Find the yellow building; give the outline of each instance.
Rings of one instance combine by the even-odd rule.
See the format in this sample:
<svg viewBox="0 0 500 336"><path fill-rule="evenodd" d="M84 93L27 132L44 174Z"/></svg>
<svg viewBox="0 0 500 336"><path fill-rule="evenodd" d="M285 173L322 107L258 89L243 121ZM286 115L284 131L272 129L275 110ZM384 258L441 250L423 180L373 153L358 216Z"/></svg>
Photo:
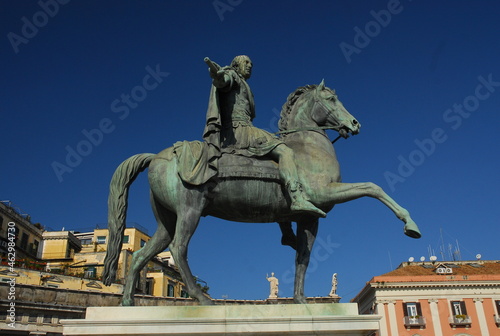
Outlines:
<svg viewBox="0 0 500 336"><path fill-rule="evenodd" d="M42 233L43 241L42 253L41 258L55 266L59 261L62 265L74 259L75 254L81 251L81 242L76 238L72 232L68 231L46 231Z"/></svg>
<svg viewBox="0 0 500 336"><path fill-rule="evenodd" d="M47 262L47 269L52 272L98 281L101 277L103 272L109 234L108 229L96 229L92 232L74 233L69 231L43 232L44 241L42 253L43 260ZM188 297L187 292L178 272L173 263L170 252L166 251L150 262L141 273L136 292L155 296L176 297ZM150 237L140 225L135 224L134 227L127 227L124 233L123 244L119 259L117 274L117 283L124 284L131 265L133 253L144 246ZM74 284L65 288L74 289Z"/></svg>
<svg viewBox="0 0 500 336"><path fill-rule="evenodd" d="M143 247L150 238L146 233L144 233L138 225L134 225L137 227L126 228L124 233L122 250L123 249L132 251L136 251ZM94 242L96 247L99 251L106 251L107 247L108 237L109 234L108 229L95 229L93 234L94 238Z"/></svg>
<svg viewBox="0 0 500 336"><path fill-rule="evenodd" d="M92 232L80 233L74 233L75 238L79 241L82 247L81 251L73 256L73 263L67 266L74 272L84 274L91 277L101 278L104 267L104 261L106 253L109 234L108 229L96 229ZM137 227L129 227L125 229L122 250L120 255L117 273L117 281L123 283L128 273L132 260L132 254L143 246L150 238L139 225L134 225ZM140 281L141 285L139 289L144 293L145 289L146 275L144 271Z"/></svg>
<svg viewBox="0 0 500 336"><path fill-rule="evenodd" d="M189 297L184 287L183 283L171 277L167 276L161 271L155 272L156 271L151 271L147 273L147 277L148 289L151 295L155 296L170 297Z"/></svg>
<svg viewBox="0 0 500 336"><path fill-rule="evenodd" d="M29 216L9 201L1 201L0 206L0 253L2 257L2 262L0 266L0 281L4 281L10 276L16 277L17 283L21 284L77 290L94 290L111 293L121 293L132 262L133 253L143 247L151 239L145 229L137 224L125 229L122 249L119 260L116 285L104 286L100 280L103 272L109 234L108 229L96 229L90 232L80 233L69 231L47 231L39 224L32 224ZM135 292L160 297L188 297L185 287L172 259L170 252L166 251L161 253L141 271L140 278ZM15 251L15 258L10 262L9 254L13 247ZM11 266L15 269L13 274Z"/></svg>

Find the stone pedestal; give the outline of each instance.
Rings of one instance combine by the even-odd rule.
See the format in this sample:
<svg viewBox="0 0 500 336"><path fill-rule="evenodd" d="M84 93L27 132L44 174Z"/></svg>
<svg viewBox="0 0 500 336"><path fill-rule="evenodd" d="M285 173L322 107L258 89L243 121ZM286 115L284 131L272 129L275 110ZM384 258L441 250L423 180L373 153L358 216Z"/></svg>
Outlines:
<svg viewBox="0 0 500 336"><path fill-rule="evenodd" d="M99 335L182 335L190 336L213 335L310 335L367 335L379 330L379 322L381 317L376 315L358 315L357 303L335 303L333 304L317 304L239 305L213 306L174 306L152 307L91 307L87 309L86 318L81 320L61 320L63 327L63 334L68 336Z"/></svg>

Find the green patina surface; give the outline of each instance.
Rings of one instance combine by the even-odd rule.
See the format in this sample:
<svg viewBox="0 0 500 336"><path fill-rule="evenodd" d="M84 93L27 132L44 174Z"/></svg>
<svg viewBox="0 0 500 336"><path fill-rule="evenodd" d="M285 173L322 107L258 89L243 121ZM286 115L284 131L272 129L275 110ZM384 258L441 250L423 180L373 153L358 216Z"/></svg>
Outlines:
<svg viewBox="0 0 500 336"><path fill-rule="evenodd" d="M262 318L266 318L322 316L351 316L358 315L357 303L334 303L332 304L308 304L296 305L292 304L278 305L241 305L219 306L175 306L153 307L119 307L113 308L113 313L110 317L110 307L94 307L88 308L86 318L92 320L126 320L131 318L155 320L162 319L170 319L174 320L195 318L200 319L233 319L242 318L247 319Z"/></svg>
<svg viewBox="0 0 500 336"><path fill-rule="evenodd" d="M122 300L122 306L135 305L134 293L140 270L158 253L169 247L190 296L204 305L215 304L197 285L187 259L188 245L201 217L211 216L231 221L261 223L278 222L283 234L282 242L296 250L294 297L296 303L307 304L304 288L305 275L318 229L318 217L323 217L336 205L364 197L375 198L389 208L404 224L404 233L413 238L420 238L421 234L409 213L378 186L369 182L342 184L339 165L334 148L325 130L336 130L343 138L360 133L360 124L345 108L334 91L323 84L300 87L289 95L282 109L279 124L281 138L253 126L252 121L255 115L252 92L246 81L250 77L252 64L248 56L237 56L231 66L221 68L209 61L213 81L204 134L204 142L180 142L158 154L137 154L122 162L115 172L110 185L109 208L109 239L103 275L104 283L109 286L116 276L126 218L129 187L141 171L149 167L149 179L153 211L158 222L158 230L142 249L134 253ZM251 308L243 307L239 310L232 308L226 313L223 307L208 311L226 316L242 316L248 313L265 315L267 310L280 314L338 314L344 312L342 306L292 308L287 306L268 307L257 305ZM206 307L184 308L195 317L204 314ZM292 229L291 222L297 222L295 233ZM259 164L255 161L265 159L270 161ZM179 314L183 309L176 309L174 314ZM157 316L156 311L151 311L152 315ZM163 313L162 317L171 315Z"/></svg>

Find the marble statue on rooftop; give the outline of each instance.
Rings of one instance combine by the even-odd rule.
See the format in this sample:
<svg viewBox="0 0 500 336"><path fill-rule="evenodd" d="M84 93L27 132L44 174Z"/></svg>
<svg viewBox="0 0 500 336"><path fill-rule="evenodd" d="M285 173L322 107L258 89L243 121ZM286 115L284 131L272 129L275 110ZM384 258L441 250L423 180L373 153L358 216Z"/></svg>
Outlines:
<svg viewBox="0 0 500 336"><path fill-rule="evenodd" d="M268 275L266 275L266 279L270 282L270 290L269 299L274 299L278 298L278 293L279 289L278 288L279 284L279 280L274 276L274 272L272 272L271 275L271 277L268 277Z"/></svg>
<svg viewBox="0 0 500 336"><path fill-rule="evenodd" d="M331 290L329 294L330 297L334 297L338 295L336 294L338 282L337 277L337 273L334 273L332 277L332 286Z"/></svg>

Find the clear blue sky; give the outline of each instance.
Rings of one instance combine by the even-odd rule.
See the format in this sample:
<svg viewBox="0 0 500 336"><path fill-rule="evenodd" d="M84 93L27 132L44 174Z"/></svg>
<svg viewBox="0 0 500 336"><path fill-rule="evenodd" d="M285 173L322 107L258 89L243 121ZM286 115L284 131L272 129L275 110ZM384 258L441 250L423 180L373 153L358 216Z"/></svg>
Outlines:
<svg viewBox="0 0 500 336"><path fill-rule="evenodd" d="M429 256L429 247L441 261L440 247L444 242L447 260L449 244L460 247L462 259L474 259L478 252L486 259L500 259L498 248L500 208L499 202L500 142L500 46L498 42L500 6L496 1L239 1L235 0L205 1L62 1L14 1L1 0L0 5L1 131L0 198L14 201L37 222L53 229L85 230L106 222L108 185L115 168L133 153L158 152L178 141L201 139L211 81L202 58L206 56L221 64L228 64L235 55L248 54L255 64L250 82L257 103L256 125L275 132L278 112L289 94L299 86L318 83L324 78L328 87L335 88L344 105L362 124L360 135L335 143L345 182L374 181L411 212L424 237L417 241L402 234L402 223L383 205L374 199L362 199L337 206L320 222L319 237L306 285L307 296L328 295L332 273L338 273L338 292L345 302L352 298L372 276L387 272L410 257ZM189 258L194 274L208 282L213 298L265 299L270 289L265 274L274 272L280 280L280 296L292 296L293 250L281 246L278 224L236 224L213 218L203 218L190 246ZM143 173L131 189L128 218L154 232L157 227L149 205L147 175ZM147 74L157 71L157 81L142 82ZM67 163L68 150L83 152L80 160L73 155ZM93 134L93 143L89 143L86 135ZM92 130L101 128L102 137Z"/></svg>

